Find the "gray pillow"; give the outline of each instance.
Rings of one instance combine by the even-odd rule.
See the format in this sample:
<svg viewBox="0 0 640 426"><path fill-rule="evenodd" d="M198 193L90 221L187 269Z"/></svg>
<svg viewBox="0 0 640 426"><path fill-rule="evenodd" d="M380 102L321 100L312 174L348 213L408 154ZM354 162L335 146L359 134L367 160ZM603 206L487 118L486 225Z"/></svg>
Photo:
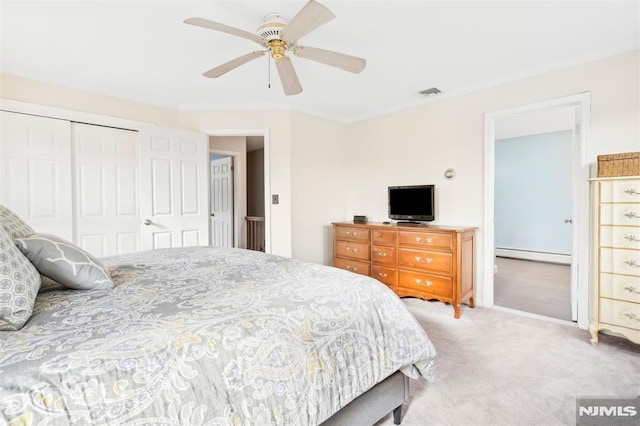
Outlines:
<svg viewBox="0 0 640 426"><path fill-rule="evenodd" d="M34 234L36 232L31 227L13 212L4 206L0 204L0 225L13 239L26 237Z"/></svg>
<svg viewBox="0 0 640 426"><path fill-rule="evenodd" d="M31 316L34 304L41 282L40 275L36 269L22 253L17 248L12 237L0 226L0 330L19 330Z"/></svg>
<svg viewBox="0 0 640 426"><path fill-rule="evenodd" d="M25 238L19 238L15 240L18 247L38 270L42 274L69 288L83 290L96 289L100 290L111 289L114 285L106 268L94 257L79 247L57 236L49 234L37 233Z"/></svg>

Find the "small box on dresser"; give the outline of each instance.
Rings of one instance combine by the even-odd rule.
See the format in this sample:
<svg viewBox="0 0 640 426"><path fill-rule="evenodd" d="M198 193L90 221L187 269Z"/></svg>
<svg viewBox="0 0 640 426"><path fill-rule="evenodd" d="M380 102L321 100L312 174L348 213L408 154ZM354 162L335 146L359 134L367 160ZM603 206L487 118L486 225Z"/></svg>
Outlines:
<svg viewBox="0 0 640 426"><path fill-rule="evenodd" d="M593 265L590 299L591 303L590 322L591 344L597 344L599 330L605 330L622 335L636 343L640 343L640 176L596 179L592 180L594 205L593 212L594 223L593 230L594 240Z"/></svg>
<svg viewBox="0 0 640 426"><path fill-rule="evenodd" d="M453 304L455 319L460 317L460 303L467 301L470 307L474 307L473 295L475 276L475 227L407 226L376 223L363 224L348 222L333 223L334 231L334 247L333 266L376 278L400 296L411 296L427 299L435 299Z"/></svg>

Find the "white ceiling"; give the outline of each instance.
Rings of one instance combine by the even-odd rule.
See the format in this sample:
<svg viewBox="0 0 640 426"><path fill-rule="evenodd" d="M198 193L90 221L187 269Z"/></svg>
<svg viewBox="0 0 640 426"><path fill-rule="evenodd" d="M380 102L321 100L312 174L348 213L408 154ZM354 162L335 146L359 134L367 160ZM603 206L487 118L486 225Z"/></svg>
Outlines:
<svg viewBox="0 0 640 426"><path fill-rule="evenodd" d="M182 24L185 18L201 17L253 32L268 12L280 12L292 18L305 1L54 1L7 1L1 0L1 30L0 71L6 73L94 92L176 109L291 108L344 122L348 122L425 103L593 59L638 48L640 41L640 13L638 1L536 1L320 1L335 13L337 18L303 38L299 44L333 50L365 58L368 66L358 75L296 57L292 59L304 89L300 95L284 96L275 68L271 67L271 89L267 88L268 73L267 56L251 62L217 79L207 79L200 74L212 67L260 48L254 42L222 33ZM421 98L416 92L435 86L444 92L435 98Z"/></svg>

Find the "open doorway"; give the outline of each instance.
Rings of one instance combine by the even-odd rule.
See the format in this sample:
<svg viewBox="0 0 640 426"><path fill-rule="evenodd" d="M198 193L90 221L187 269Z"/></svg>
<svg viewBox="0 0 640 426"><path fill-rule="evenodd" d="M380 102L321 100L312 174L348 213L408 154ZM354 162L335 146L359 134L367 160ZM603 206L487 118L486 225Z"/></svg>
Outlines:
<svg viewBox="0 0 640 426"><path fill-rule="evenodd" d="M265 199L265 194L268 182L268 156L264 154L268 151L268 139L263 135L216 135L212 132L207 132L209 136L209 147L211 156L211 183L210 187L211 207L211 237L212 245L224 245L268 252L268 205ZM231 174L229 179L215 179L214 161L228 161ZM226 210L219 212L223 217L218 221L218 211L213 208L223 206L228 202L230 218L228 222L223 221ZM220 225L220 223L231 223L229 228ZM231 238L225 239L229 233Z"/></svg>
<svg viewBox="0 0 640 426"><path fill-rule="evenodd" d="M590 101L589 92L533 104L496 111L485 114L485 201L483 255L483 304L488 307L493 306L495 301L496 237L495 211L496 147L496 134L501 120L523 116L529 113L547 111L559 108L567 108L571 110L572 121L571 174L571 210L571 215L560 219L563 226L566 219L571 231L571 264L570 268L571 320L577 321L580 328L588 328L588 295L589 247L588 243L589 229L589 167L587 150ZM538 161L537 168L544 171L547 161ZM539 213L545 209L544 203L536 208Z"/></svg>
<svg viewBox="0 0 640 426"><path fill-rule="evenodd" d="M572 220L573 208L573 150L575 135L575 106L560 107L528 112L495 120L494 230L495 252L494 302L497 306L568 321L572 321L571 272L573 244Z"/></svg>

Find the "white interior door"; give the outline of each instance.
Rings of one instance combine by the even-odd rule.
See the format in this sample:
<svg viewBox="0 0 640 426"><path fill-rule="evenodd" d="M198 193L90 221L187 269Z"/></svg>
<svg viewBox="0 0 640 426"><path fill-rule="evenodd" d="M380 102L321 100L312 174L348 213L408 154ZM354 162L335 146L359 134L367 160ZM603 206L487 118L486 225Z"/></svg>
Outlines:
<svg viewBox="0 0 640 426"><path fill-rule="evenodd" d="M140 219L138 197L138 132L86 124L72 123L72 142L74 169L76 233L76 243L95 256L100 257L138 251L140 246Z"/></svg>
<svg viewBox="0 0 640 426"><path fill-rule="evenodd" d="M209 245L208 220L209 215L208 200L208 138L205 134L145 125L140 132L140 210L142 222L141 233L141 249L150 249L203 245Z"/></svg>
<svg viewBox="0 0 640 426"><path fill-rule="evenodd" d="M45 232L55 234L73 242L70 125L69 121L1 111L0 119L0 202L22 218L38 232Z"/></svg>
<svg viewBox="0 0 640 426"><path fill-rule="evenodd" d="M211 178L211 215L210 219L211 239L211 246L233 247L233 157L229 156L223 158L212 160L210 164L211 168L210 174Z"/></svg>

